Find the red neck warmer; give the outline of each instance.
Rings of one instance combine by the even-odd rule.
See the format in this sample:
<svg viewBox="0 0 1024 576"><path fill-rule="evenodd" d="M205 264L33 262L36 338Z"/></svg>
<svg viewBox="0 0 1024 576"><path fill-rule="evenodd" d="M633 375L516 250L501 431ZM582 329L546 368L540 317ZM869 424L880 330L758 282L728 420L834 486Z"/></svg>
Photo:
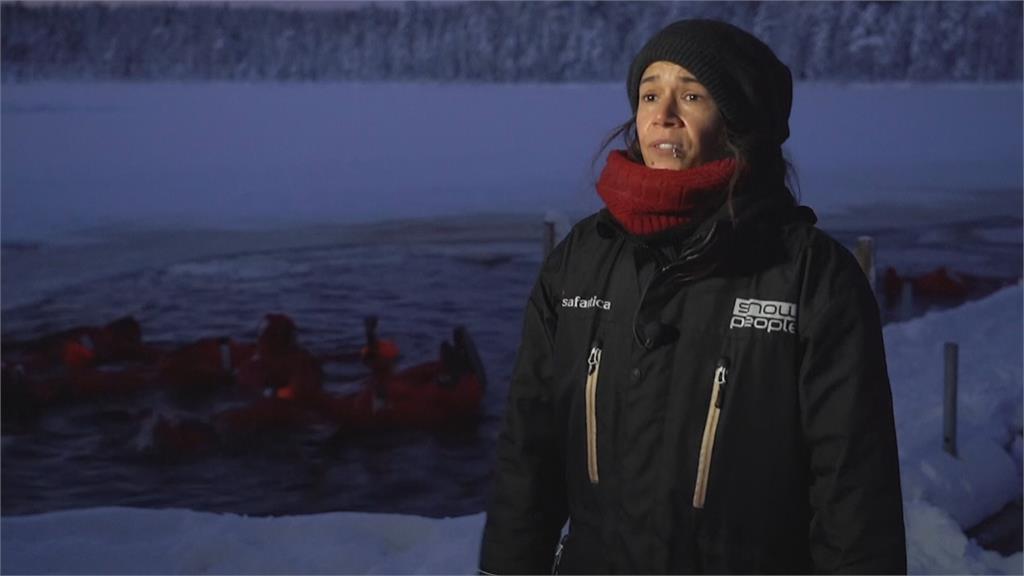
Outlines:
<svg viewBox="0 0 1024 576"><path fill-rule="evenodd" d="M597 191L616 220L633 235L650 235L689 222L698 208L711 197L726 188L735 170L735 159L728 158L685 170L652 169L628 159L623 151L617 150L610 153L605 167L597 183Z"/></svg>

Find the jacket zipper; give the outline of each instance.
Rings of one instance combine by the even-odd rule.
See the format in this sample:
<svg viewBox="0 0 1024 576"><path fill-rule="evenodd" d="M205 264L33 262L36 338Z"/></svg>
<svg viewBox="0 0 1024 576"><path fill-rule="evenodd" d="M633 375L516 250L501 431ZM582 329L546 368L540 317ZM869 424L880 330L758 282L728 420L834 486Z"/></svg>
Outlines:
<svg viewBox="0 0 1024 576"><path fill-rule="evenodd" d="M564 550L564 546L566 541L568 537L568 534L563 534L560 539L558 544L556 548L553 565L550 574L559 574L559 567L562 557Z"/></svg>
<svg viewBox="0 0 1024 576"><path fill-rule="evenodd" d="M716 436L728 374L728 361L723 357L717 363L712 391L699 455L696 481L693 499L693 508L700 509L704 508L710 469Z"/></svg>
<svg viewBox="0 0 1024 576"><path fill-rule="evenodd" d="M599 481L597 454L597 429L596 396L602 351L599 343L595 343L590 352L588 360L588 372L585 390L586 416L587 450L587 460L589 481L596 485Z"/></svg>

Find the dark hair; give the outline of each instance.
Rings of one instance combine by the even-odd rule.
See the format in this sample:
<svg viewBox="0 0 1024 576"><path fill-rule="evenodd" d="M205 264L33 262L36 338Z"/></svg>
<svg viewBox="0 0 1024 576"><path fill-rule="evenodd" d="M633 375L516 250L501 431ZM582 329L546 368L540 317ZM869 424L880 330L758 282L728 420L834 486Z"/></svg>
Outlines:
<svg viewBox="0 0 1024 576"><path fill-rule="evenodd" d="M763 139L753 134L740 134L731 129L726 122L726 148L735 161L737 168L730 181L725 199L729 206L730 216L735 217L733 210L733 199L737 193L742 193L745 181L756 181L765 183L764 190L768 193L777 193L783 190L796 202L799 198L799 180L794 167L784 155L780 147L766 143ZM592 166L596 164L597 160L616 138L622 137L627 158L640 164L644 163L636 129L636 113L631 118L611 131L609 135L603 140L592 161Z"/></svg>

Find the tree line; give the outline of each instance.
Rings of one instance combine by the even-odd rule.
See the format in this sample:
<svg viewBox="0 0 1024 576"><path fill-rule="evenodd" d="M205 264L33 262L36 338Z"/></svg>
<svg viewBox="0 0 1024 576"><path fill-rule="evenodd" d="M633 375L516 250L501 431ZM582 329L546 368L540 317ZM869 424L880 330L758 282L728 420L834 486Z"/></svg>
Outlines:
<svg viewBox="0 0 1024 576"><path fill-rule="evenodd" d="M0 72L5 82L61 79L106 80L549 82L613 82L623 80L632 57L645 40L664 25L680 18L714 18L731 22L764 39L791 68L796 79L816 81L939 81L972 82L1019 81L1022 77L1022 2L472 2L412 3L250 4L101 3L61 4L3 3L0 7Z"/></svg>

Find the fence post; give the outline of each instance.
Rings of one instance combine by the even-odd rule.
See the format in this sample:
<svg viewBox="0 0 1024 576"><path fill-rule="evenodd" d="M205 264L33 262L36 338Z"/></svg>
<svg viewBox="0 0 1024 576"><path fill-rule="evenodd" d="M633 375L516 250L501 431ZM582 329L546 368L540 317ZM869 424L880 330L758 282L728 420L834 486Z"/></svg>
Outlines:
<svg viewBox="0 0 1024 576"><path fill-rule="evenodd" d="M855 252L856 258L867 278L872 291L875 291L876 281L874 246L873 236L860 236L857 240L857 246Z"/></svg>
<svg viewBox="0 0 1024 576"><path fill-rule="evenodd" d="M544 222L545 229L544 236L544 251L543 253L545 258L549 255L554 248L556 236L555 233L555 222L553 216L550 214L546 214Z"/></svg>
<svg viewBox="0 0 1024 576"><path fill-rule="evenodd" d="M900 313L903 320L909 319L911 316L913 308L913 286L911 280L906 278L901 281L900 288Z"/></svg>
<svg viewBox="0 0 1024 576"><path fill-rule="evenodd" d="M944 346L945 384L943 430L943 447L945 451L953 456L958 458L957 443L957 400L958 378L958 344L951 342L946 342Z"/></svg>

